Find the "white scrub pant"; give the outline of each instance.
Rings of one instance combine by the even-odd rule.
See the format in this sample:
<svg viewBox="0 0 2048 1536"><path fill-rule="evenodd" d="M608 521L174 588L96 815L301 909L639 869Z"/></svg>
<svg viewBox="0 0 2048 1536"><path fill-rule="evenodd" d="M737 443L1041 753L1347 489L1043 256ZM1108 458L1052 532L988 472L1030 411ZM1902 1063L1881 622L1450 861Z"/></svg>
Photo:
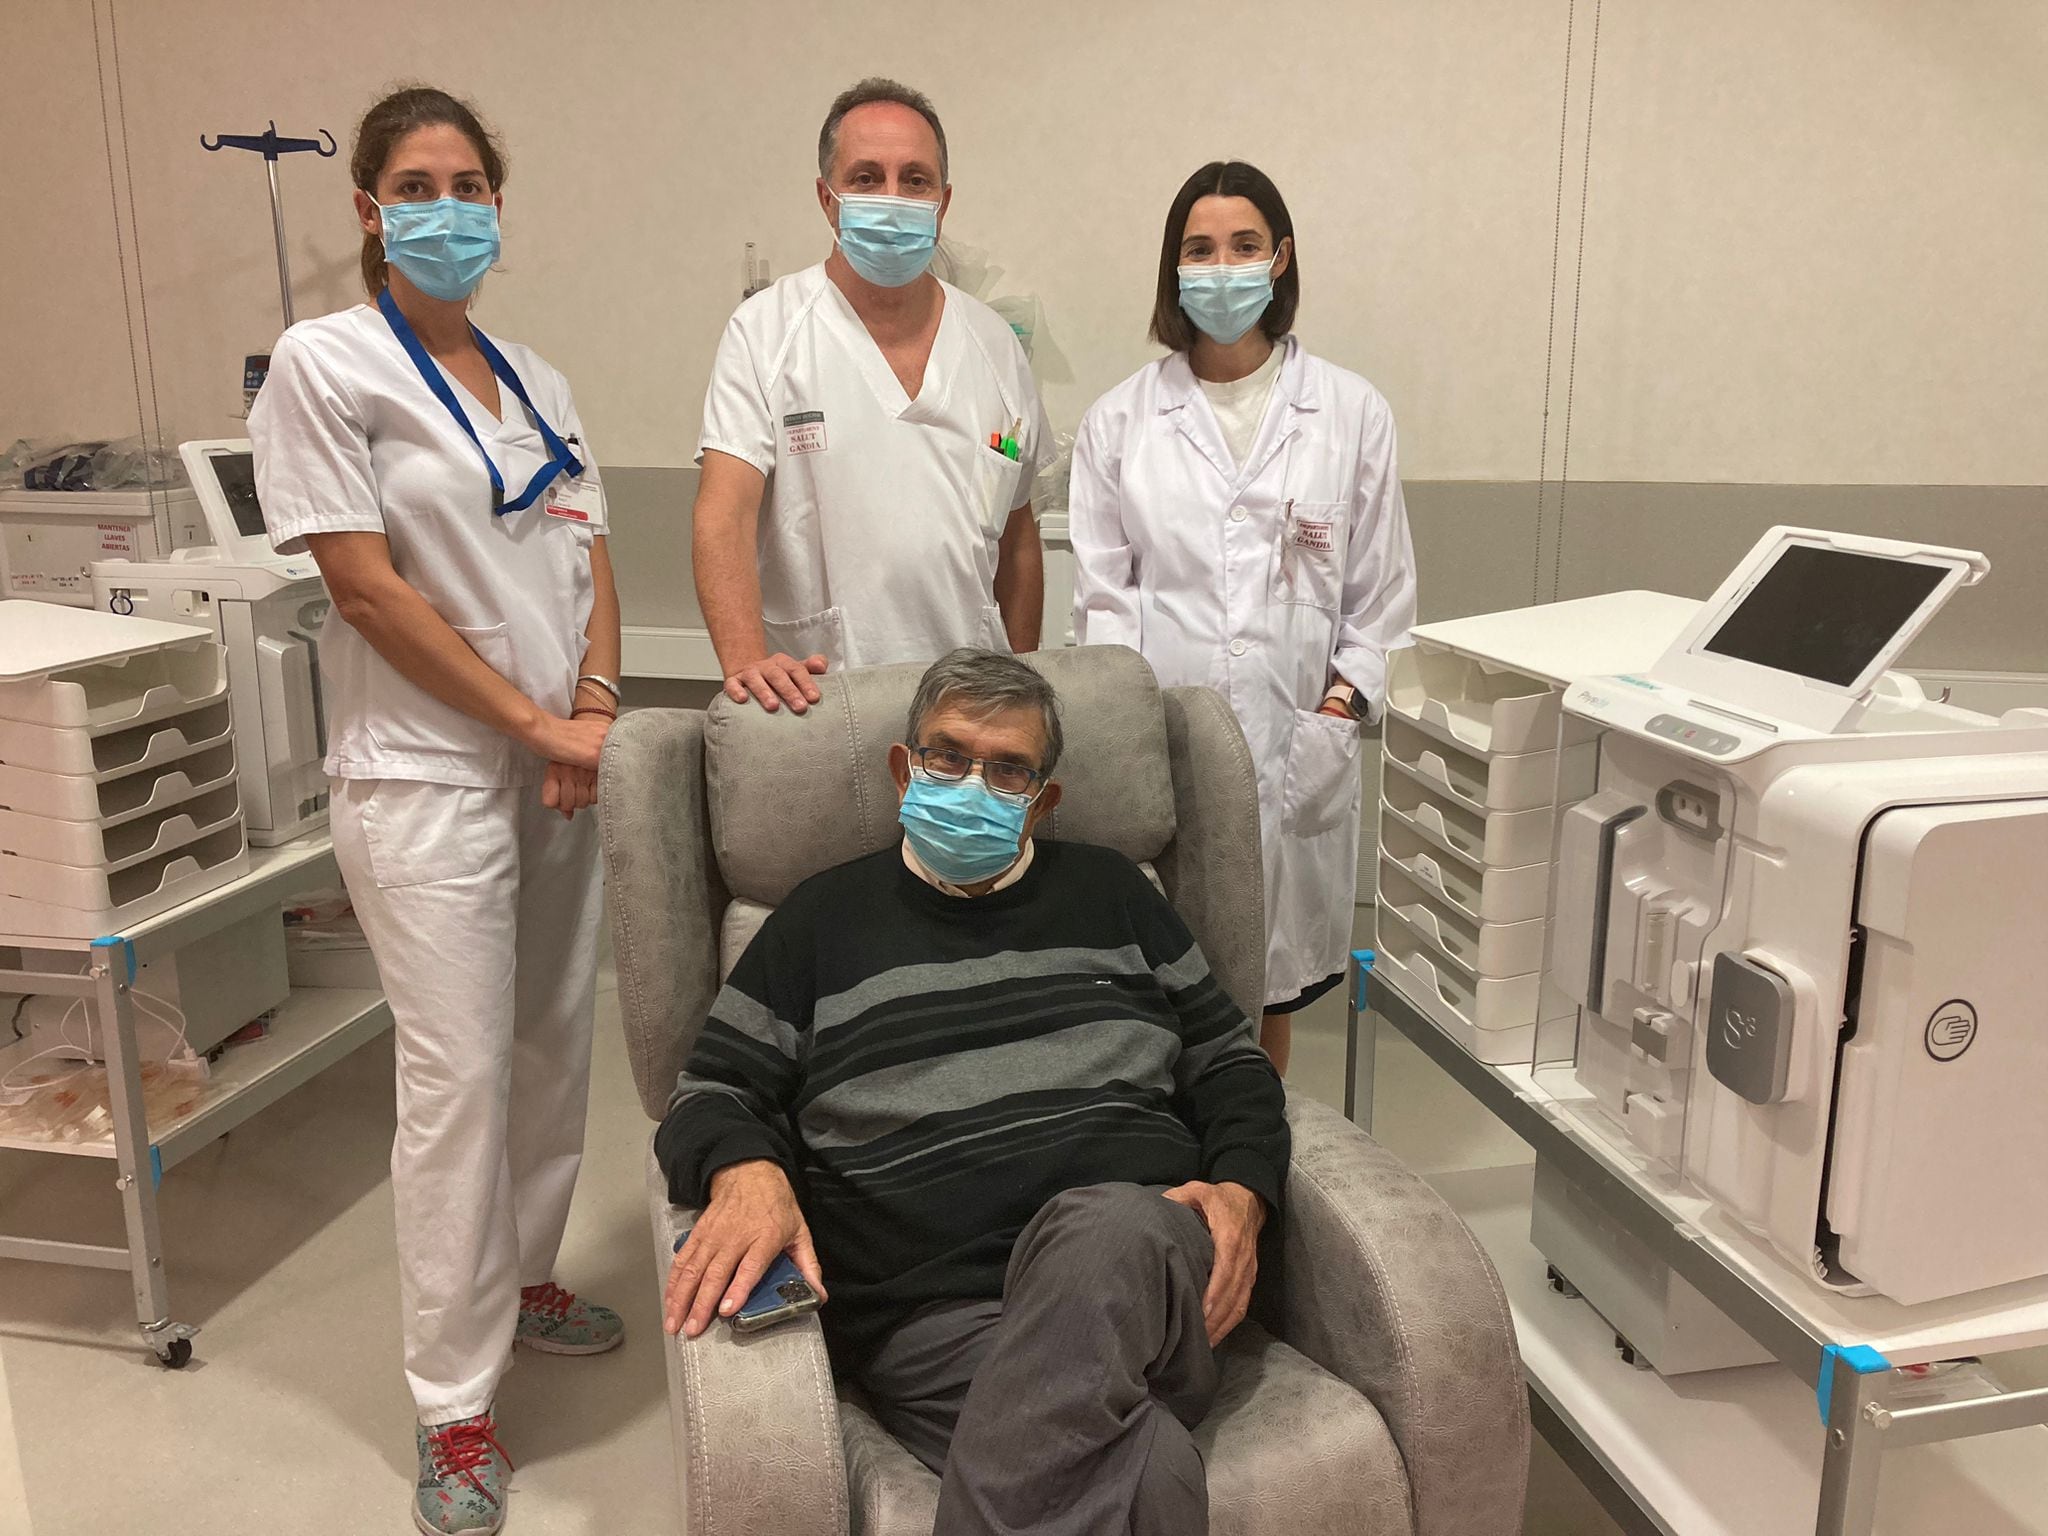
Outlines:
<svg viewBox="0 0 2048 1536"><path fill-rule="evenodd" d="M336 857L383 980L395 1023L397 1122L392 1164L407 1374L422 1424L444 1423L486 1412L510 1359L521 1287L550 1280L567 1218L584 1142L601 885L594 809L567 820L541 805L540 788L483 789L400 780L333 780L331 810Z"/></svg>

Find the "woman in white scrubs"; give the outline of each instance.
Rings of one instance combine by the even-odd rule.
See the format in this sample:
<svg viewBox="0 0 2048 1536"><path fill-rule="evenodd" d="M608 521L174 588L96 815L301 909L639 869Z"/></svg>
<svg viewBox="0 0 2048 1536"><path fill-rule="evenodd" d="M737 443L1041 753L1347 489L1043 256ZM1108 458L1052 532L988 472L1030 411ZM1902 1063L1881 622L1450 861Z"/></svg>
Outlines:
<svg viewBox="0 0 2048 1536"><path fill-rule="evenodd" d="M1413 618L1415 579L1389 405L1365 379L1309 354L1291 333L1300 287L1292 221L1273 182L1243 162L1212 162L1187 179L1166 218L1151 336L1170 351L1099 399L1084 416L1074 450L1069 517L1078 568L1074 622L1078 642L1127 644L1147 657L1163 685L1208 684L1230 700L1251 745L1260 796L1268 937L1267 996L1261 1041L1284 1073L1291 1039L1290 1015L1340 982L1351 940L1360 814L1359 722L1376 719L1383 703L1386 652L1403 643Z"/></svg>
<svg viewBox="0 0 2048 1536"><path fill-rule="evenodd" d="M392 1161L408 1378L418 1409L415 1523L426 1532L496 1531L503 1522L510 1462L498 1442L491 1404L515 1342L553 1353L597 1353L621 1342L620 1319L552 1283L584 1138L601 886L593 806L599 750L617 710L620 621L605 545L605 502L566 381L526 347L488 337L469 323L470 296L497 254L503 155L469 108L440 91L414 87L376 104L361 123L351 157L369 303L293 326L278 343L250 421L261 504L276 547L313 554L335 603L321 649L335 853L390 998L397 1060L397 1130Z"/></svg>

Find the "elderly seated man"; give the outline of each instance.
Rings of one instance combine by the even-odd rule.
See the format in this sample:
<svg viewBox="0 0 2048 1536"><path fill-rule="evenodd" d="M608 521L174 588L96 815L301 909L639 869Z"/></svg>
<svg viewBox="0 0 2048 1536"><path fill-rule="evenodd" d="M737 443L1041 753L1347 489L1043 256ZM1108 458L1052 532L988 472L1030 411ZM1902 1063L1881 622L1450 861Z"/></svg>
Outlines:
<svg viewBox="0 0 2048 1536"><path fill-rule="evenodd" d="M665 1325L692 1338L736 1310L780 1253L830 1298L821 1315L836 1368L865 1389L882 1424L942 1479L938 1532L1198 1535L1208 1527L1205 1471L1191 1437L1217 1390L1213 1349L1247 1313L1261 1230L1281 1199L1290 1147L1281 1085L1242 1010L1221 990L1184 923L1136 865L1109 849L1031 837L1059 799L1060 716L1050 683L1013 656L959 649L926 671L891 759L904 842L809 878L767 920L717 999L656 1138L673 1201L705 1208L669 1275Z"/></svg>

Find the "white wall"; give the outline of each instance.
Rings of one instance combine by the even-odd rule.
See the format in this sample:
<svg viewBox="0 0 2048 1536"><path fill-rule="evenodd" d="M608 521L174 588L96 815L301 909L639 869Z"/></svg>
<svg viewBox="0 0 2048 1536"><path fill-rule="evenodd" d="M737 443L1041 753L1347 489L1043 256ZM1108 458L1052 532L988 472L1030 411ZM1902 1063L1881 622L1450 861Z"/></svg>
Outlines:
<svg viewBox="0 0 2048 1536"><path fill-rule="evenodd" d="M1316 0L1282 9L1229 0L1051 0L1019 13L905 0L760 6L615 0L573 8L522 0L250 6L243 0L124 0L117 13L158 397L172 438L233 430L241 353L267 347L278 325L261 161L199 150L200 132L332 129L340 138L383 85L420 76L476 97L510 143L506 270L488 283L483 321L534 344L570 374L602 457L619 464L688 463L708 360L737 292L740 242L762 240L778 274L818 258L828 239L810 192L815 125L834 90L869 70L889 71L932 92L949 125L957 190L948 232L990 248L1010 290L1039 292L1069 376L1047 382L1058 425L1150 354L1142 336L1163 208L1183 175L1210 155L1242 155L1274 173L1298 217L1310 344L1376 379L1396 406L1410 479L1534 479L1541 427L1567 0ZM2041 284L2048 241L2048 7L2034 0L1605 1L1602 23L1573 419L1572 478L1982 484L2048 483L2048 323ZM0 94L11 215L0 232L1 441L31 430L119 431L135 417L110 231L88 0L43 0L10 23L9 90ZM343 159L283 162L300 313L353 301L356 244ZM1593 6L1579 3L1552 426L1561 426ZM24 229L21 210L62 196L63 223Z"/></svg>

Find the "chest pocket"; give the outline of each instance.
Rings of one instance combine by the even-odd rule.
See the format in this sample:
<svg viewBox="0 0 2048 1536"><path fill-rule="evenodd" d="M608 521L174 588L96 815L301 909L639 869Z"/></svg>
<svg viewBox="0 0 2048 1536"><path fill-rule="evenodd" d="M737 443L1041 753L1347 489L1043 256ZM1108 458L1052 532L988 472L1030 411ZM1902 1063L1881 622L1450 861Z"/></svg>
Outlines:
<svg viewBox="0 0 2048 1536"><path fill-rule="evenodd" d="M970 492L981 515L981 523L992 543L1000 538L1007 524L1009 512L1022 501L1017 495L1020 478L1020 464L999 451L982 444L976 449L974 477Z"/></svg>
<svg viewBox="0 0 2048 1536"><path fill-rule="evenodd" d="M1278 533L1279 545L1275 555L1273 597L1281 602L1333 610L1339 607L1348 528L1348 503L1289 501L1282 504Z"/></svg>

